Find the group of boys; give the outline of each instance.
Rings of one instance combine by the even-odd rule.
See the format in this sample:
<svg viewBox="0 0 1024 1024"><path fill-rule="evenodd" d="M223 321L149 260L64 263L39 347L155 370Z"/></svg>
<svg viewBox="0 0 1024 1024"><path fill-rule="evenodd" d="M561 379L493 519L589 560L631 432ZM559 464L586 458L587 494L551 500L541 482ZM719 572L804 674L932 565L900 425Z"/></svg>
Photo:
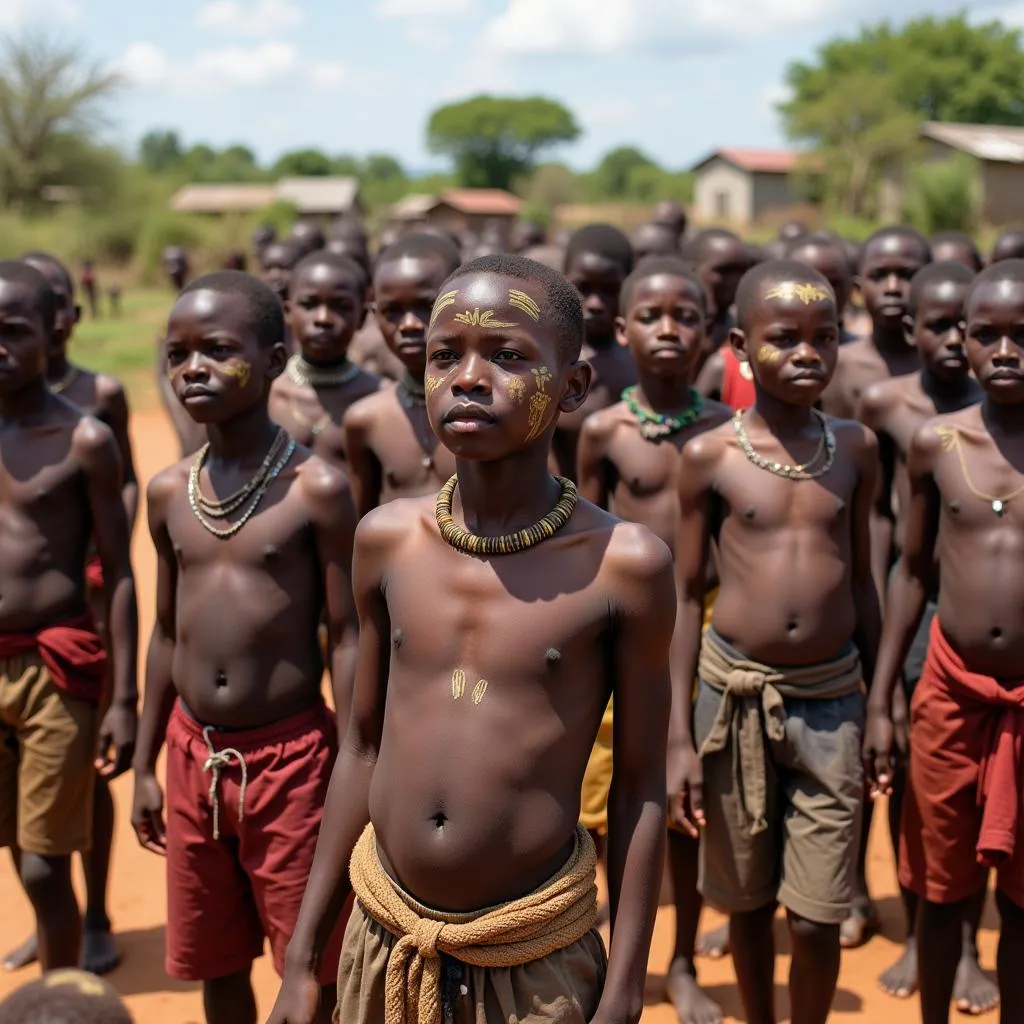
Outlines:
<svg viewBox="0 0 1024 1024"><path fill-rule="evenodd" d="M859 945L877 925L864 871L869 796L887 792L908 921L908 948L881 983L900 997L920 986L923 1024L947 1021L951 1000L976 1013L1001 1001L1003 1021L1024 1021L1024 838L1020 826L1024 693L1014 661L1024 647L1024 262L1006 258L983 270L971 240L883 228L854 253L831 234L786 231L768 255L725 230L686 235L683 211L666 203L632 240L608 225L584 227L554 252L535 231L517 231L515 249L464 260L459 240L440 230L398 237L371 260L365 231L299 224L288 239L259 238L261 277L225 270L180 286L157 359L186 456L148 484L148 522L157 557L157 598L142 714L136 730L137 611L127 547L137 499L123 389L68 362L74 289L59 262L40 253L0 264L0 489L10 535L0 546L0 843L11 845L39 924L36 954L45 970L77 965L81 946L69 855L88 851L84 965L100 971L116 962L104 900L112 810L104 779L134 768L133 823L143 846L168 858L167 972L201 985L208 1024L256 1024L250 967L268 939L282 985L270 1024L638 1021L665 860L678 929L666 986L683 1024L716 1024L722 1012L697 984L694 962L702 897L729 916L728 931L703 945L731 952L748 1021L775 1021L773 916L785 906L792 948L791 1015L796 1024L828 1020L843 946ZM997 992L979 971L975 939L990 870L995 868L1001 924ZM610 949L598 934L597 862L608 874ZM326 666L333 686L329 710L320 683ZM166 746L166 794L155 772Z"/></svg>

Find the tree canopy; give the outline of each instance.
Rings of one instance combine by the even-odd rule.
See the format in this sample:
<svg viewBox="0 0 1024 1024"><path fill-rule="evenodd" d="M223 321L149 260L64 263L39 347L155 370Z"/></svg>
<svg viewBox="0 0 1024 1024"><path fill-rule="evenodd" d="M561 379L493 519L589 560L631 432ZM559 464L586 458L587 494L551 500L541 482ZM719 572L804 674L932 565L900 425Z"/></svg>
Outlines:
<svg viewBox="0 0 1024 1024"><path fill-rule="evenodd" d="M430 152L450 156L460 182L467 187L509 188L515 180L533 171L540 153L559 144L574 141L581 133L572 113L557 102L543 97L512 98L482 95L436 109L428 121L427 140Z"/></svg>

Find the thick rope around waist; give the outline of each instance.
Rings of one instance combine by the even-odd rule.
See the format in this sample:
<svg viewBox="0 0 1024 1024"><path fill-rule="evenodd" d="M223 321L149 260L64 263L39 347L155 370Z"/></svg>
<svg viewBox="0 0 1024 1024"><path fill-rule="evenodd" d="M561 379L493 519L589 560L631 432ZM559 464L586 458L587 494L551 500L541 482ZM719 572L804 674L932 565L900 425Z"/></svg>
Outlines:
<svg viewBox="0 0 1024 1024"><path fill-rule="evenodd" d="M857 692L861 686L862 676L858 652L854 649L831 662L782 669L735 657L712 629L705 634L702 645L698 673L701 680L723 695L714 724L701 746L700 757L731 749L734 775L738 782L741 804L750 826L750 834L755 835L767 829L767 777L768 743L784 739L785 699L834 699Z"/></svg>
<svg viewBox="0 0 1024 1024"><path fill-rule="evenodd" d="M538 891L465 920L465 915L455 915L452 923L423 916L414 909L383 868L378 855L373 827L369 824L354 849L349 872L353 890L368 915L397 938L389 957L385 982L385 1024L441 1024L441 954L449 955L464 963L485 968L515 967L538 960L580 941L594 926L597 902L595 845L586 830L578 826L576 844L567 865Z"/></svg>

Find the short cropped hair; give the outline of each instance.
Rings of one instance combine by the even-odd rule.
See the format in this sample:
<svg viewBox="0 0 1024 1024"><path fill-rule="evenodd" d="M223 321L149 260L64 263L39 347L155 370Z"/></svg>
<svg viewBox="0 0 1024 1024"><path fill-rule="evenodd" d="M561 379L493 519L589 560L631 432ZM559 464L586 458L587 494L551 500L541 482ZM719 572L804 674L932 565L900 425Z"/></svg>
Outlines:
<svg viewBox="0 0 1024 1024"><path fill-rule="evenodd" d="M295 267L296 263L302 258L302 250L290 240L272 240L263 248L260 254L260 266L265 269L269 261L269 253L276 252L282 254L284 258L283 261L290 269Z"/></svg>
<svg viewBox="0 0 1024 1024"><path fill-rule="evenodd" d="M651 256L640 261L636 268L624 282L620 295L620 308L624 316L629 307L635 289L641 282L657 275L667 275L686 279L693 285L699 296L702 310L707 313L707 297L703 284L690 267L677 255Z"/></svg>
<svg viewBox="0 0 1024 1024"><path fill-rule="evenodd" d="M981 254L973 237L965 232L957 231L943 231L932 236L930 242L933 253L941 245L954 245L961 246L970 253L975 273L983 269L984 263Z"/></svg>
<svg viewBox="0 0 1024 1024"><path fill-rule="evenodd" d="M870 250L879 243L889 238L897 238L912 242L920 248L925 265L932 260L930 243L920 232L906 225L890 225L877 230L863 243L860 253L860 264L861 270L867 261Z"/></svg>
<svg viewBox="0 0 1024 1024"><path fill-rule="evenodd" d="M59 970L50 973L17 989L0 1004L0 1024L134 1024L132 1017L115 990L106 982L94 975L75 970Z"/></svg>
<svg viewBox="0 0 1024 1024"><path fill-rule="evenodd" d="M292 291L301 273L315 266L326 266L341 271L350 277L360 293L365 293L369 283L368 277L362 266L354 258L324 249L315 251L302 258L294 268L292 276Z"/></svg>
<svg viewBox="0 0 1024 1024"><path fill-rule="evenodd" d="M403 258L420 259L436 259L444 265L446 275L456 270L461 265L461 256L459 250L449 239L436 235L419 232L402 237L381 252L376 261L375 276L383 266Z"/></svg>
<svg viewBox="0 0 1024 1024"><path fill-rule="evenodd" d="M737 323L741 330L747 330L756 306L761 302L765 292L770 285L789 281L801 284L810 284L825 288L836 303L831 287L825 277L805 264L790 260L780 260L761 263L749 270L740 281L736 297Z"/></svg>
<svg viewBox="0 0 1024 1024"><path fill-rule="evenodd" d="M925 265L912 279L908 300L908 311L911 316L915 316L923 298L930 287L943 283L952 282L968 286L974 280L975 274L964 264L952 260Z"/></svg>
<svg viewBox="0 0 1024 1024"><path fill-rule="evenodd" d="M1012 259L1018 259L1024 257L1024 229L1018 228L1011 228L1003 231L998 237L994 243L989 262L994 263Z"/></svg>
<svg viewBox="0 0 1024 1024"><path fill-rule="evenodd" d="M541 263L514 254L494 254L474 259L455 270L442 285L442 291L452 282L462 277L477 274L489 274L536 283L542 287L547 305L543 311L556 331L559 357L563 364L574 362L579 359L584 337L584 325L582 301L579 293L561 273Z"/></svg>
<svg viewBox="0 0 1024 1024"><path fill-rule="evenodd" d="M629 240L623 232L609 224L590 224L576 231L569 240L565 256L565 271L568 273L576 259L583 255L596 255L616 264L620 267L624 276L629 275L634 267L634 252Z"/></svg>
<svg viewBox="0 0 1024 1024"><path fill-rule="evenodd" d="M63 280L69 295L73 298L75 293L75 285L73 277L66 267L55 255L39 250L32 250L21 255L20 260L33 265L42 263L52 267Z"/></svg>
<svg viewBox="0 0 1024 1024"><path fill-rule="evenodd" d="M683 245L682 254L684 260L695 267L699 267L711 252L716 243L723 242L735 243L738 247L743 245L741 237L735 233L726 229L715 228L702 230Z"/></svg>
<svg viewBox="0 0 1024 1024"><path fill-rule="evenodd" d="M1001 260L991 265L974 277L969 289L965 305L965 312L969 310L972 301L979 288L984 285L1006 281L1017 283L1024 283L1024 259L1017 258Z"/></svg>
<svg viewBox="0 0 1024 1024"><path fill-rule="evenodd" d="M179 302L184 295L202 290L212 291L225 295L238 296L243 300L248 318L248 324L262 346L269 347L285 342L285 323L280 301L273 291L256 277L240 271L223 270L200 277L188 284L179 295Z"/></svg>
<svg viewBox="0 0 1024 1024"><path fill-rule="evenodd" d="M0 280L24 286L32 292L35 305L39 312L45 329L49 333L55 328L57 305L56 297L49 282L44 274L31 264L18 260L2 260L0 264Z"/></svg>

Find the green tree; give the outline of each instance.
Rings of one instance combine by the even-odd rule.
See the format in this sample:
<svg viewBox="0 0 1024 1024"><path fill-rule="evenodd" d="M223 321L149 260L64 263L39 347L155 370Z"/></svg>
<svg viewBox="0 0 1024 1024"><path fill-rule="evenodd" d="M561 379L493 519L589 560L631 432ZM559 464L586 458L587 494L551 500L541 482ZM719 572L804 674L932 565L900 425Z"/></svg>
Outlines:
<svg viewBox="0 0 1024 1024"><path fill-rule="evenodd" d="M155 173L163 173L180 166L184 156L184 152L178 132L171 130L152 130L144 135L139 144L139 161L145 168Z"/></svg>
<svg viewBox="0 0 1024 1024"><path fill-rule="evenodd" d="M543 97L511 98L480 95L467 100L442 107L432 113L427 126L427 141L430 152L451 157L460 183L469 187L509 188L514 180L531 173L540 153L559 144L573 141L579 137L580 130L572 113L557 102Z"/></svg>
<svg viewBox="0 0 1024 1024"><path fill-rule="evenodd" d="M977 161L967 154L959 153L950 158L922 164L911 171L903 217L928 236L948 230L972 232L977 226L979 171Z"/></svg>
<svg viewBox="0 0 1024 1024"><path fill-rule="evenodd" d="M603 157L593 172L591 182L593 187L599 194L600 198L624 198L630 195L629 185L631 177L640 172L647 172L647 180L651 180L649 172L661 173L661 169L653 160L637 148L630 146L623 146L612 150Z"/></svg>
<svg viewBox="0 0 1024 1024"><path fill-rule="evenodd" d="M105 123L103 108L121 86L120 76L85 60L78 48L64 46L41 35L31 33L17 38L8 37L0 41L0 204L31 206L40 204L42 188L49 183L76 186L74 162L66 158L72 151L80 159Z"/></svg>
<svg viewBox="0 0 1024 1024"><path fill-rule="evenodd" d="M363 162L362 175L367 182L386 184L397 182L405 182L407 178L401 163L395 158L388 154L377 153L368 155Z"/></svg>
<svg viewBox="0 0 1024 1024"><path fill-rule="evenodd" d="M329 176L334 172L331 158L319 150L312 148L307 148L283 153L272 167L270 172L273 177L277 178L295 176Z"/></svg>
<svg viewBox="0 0 1024 1024"><path fill-rule="evenodd" d="M359 177L361 173L362 169L360 162L357 157L347 154L341 154L332 158L331 163L331 175L350 177Z"/></svg>

